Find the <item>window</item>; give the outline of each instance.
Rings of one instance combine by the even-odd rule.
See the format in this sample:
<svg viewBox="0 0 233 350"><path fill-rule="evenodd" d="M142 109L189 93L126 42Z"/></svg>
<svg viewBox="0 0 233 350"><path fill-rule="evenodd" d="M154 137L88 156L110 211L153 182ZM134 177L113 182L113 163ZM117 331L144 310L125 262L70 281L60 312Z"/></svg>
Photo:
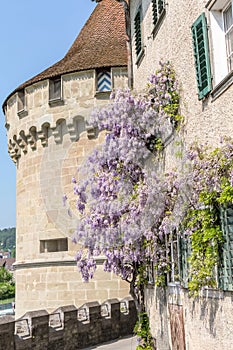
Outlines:
<svg viewBox="0 0 233 350"><path fill-rule="evenodd" d="M212 49L213 71L213 82L215 87L222 82L233 70L233 23L232 4L232 0L217 0L210 3L210 6L206 5L210 12L210 17L211 39Z"/></svg>
<svg viewBox="0 0 233 350"><path fill-rule="evenodd" d="M112 90L111 77L111 73L110 69L106 70L97 71L97 91L100 92L107 92Z"/></svg>
<svg viewBox="0 0 233 350"><path fill-rule="evenodd" d="M188 288L189 274L189 258L191 254L191 242L190 238L186 237L180 237L178 242L179 252L179 272L181 283L185 288Z"/></svg>
<svg viewBox="0 0 233 350"><path fill-rule="evenodd" d="M17 97L17 113L19 117L23 117L23 116L27 115L26 106L26 102L25 91L23 90L19 91L18 90Z"/></svg>
<svg viewBox="0 0 233 350"><path fill-rule="evenodd" d="M229 206L220 209L220 220L222 229L223 237L223 243L221 247L219 247L219 262L217 267L215 271L213 271L213 275L218 281L218 288L228 291L233 291L233 205L227 205ZM179 272L182 285L186 288L188 287L189 277L189 259L192 251L190 238L179 238Z"/></svg>
<svg viewBox="0 0 233 350"><path fill-rule="evenodd" d="M203 98L212 90L211 73L210 67L209 48L208 41L207 26L205 14L203 13L197 19L192 26L192 35L193 41L194 57L196 73L199 100Z"/></svg>
<svg viewBox="0 0 233 350"><path fill-rule="evenodd" d="M166 268L166 272L159 273L158 271L154 271L154 267L153 263L149 264L151 265L147 267L147 272L148 284L154 284L154 282L158 281L166 284L167 285L179 284L181 275L181 269L180 265L181 263L180 259L183 258L182 252L179 245L181 239L179 233L175 230L169 234L165 235L164 240L162 237L162 241L158 239L159 246L161 245L166 252L164 257L162 258L165 263L168 263L168 266ZM160 281L159 280L162 277Z"/></svg>
<svg viewBox="0 0 233 350"><path fill-rule="evenodd" d="M233 61L233 26L232 7L232 3L231 3L229 4L228 4L227 8L223 10L224 29L225 35L226 47L227 63L228 67L228 71L231 71L233 66L232 67Z"/></svg>
<svg viewBox="0 0 233 350"><path fill-rule="evenodd" d="M68 251L68 242L67 238L60 238L62 239L58 239L42 240L40 242L40 253L55 252Z"/></svg>
<svg viewBox="0 0 233 350"><path fill-rule="evenodd" d="M139 57L143 51L142 48L142 37L141 20L141 7L140 7L134 19L134 23L135 37L135 46L136 56Z"/></svg>
<svg viewBox="0 0 233 350"><path fill-rule="evenodd" d="M222 227L223 237L223 244L220 257L221 259L219 271L219 286L224 290L228 290L233 291L233 205L230 205L226 208L221 208L220 214Z"/></svg>
<svg viewBox="0 0 233 350"><path fill-rule="evenodd" d="M164 0L152 0L152 4L153 22L153 23L155 27L158 23L160 19L164 15L165 11L165 4Z"/></svg>
<svg viewBox="0 0 233 350"><path fill-rule="evenodd" d="M61 79L60 77L58 78L49 80L49 101L50 103L54 101L61 101L62 99L62 88Z"/></svg>
<svg viewBox="0 0 233 350"><path fill-rule="evenodd" d="M167 253L167 258L170 263L170 269L167 273L166 280L167 284L173 284L179 282L180 282L180 278L179 273L180 273L179 266L180 253L179 242L179 236L175 229L174 232L172 232L168 235L165 238L166 247Z"/></svg>

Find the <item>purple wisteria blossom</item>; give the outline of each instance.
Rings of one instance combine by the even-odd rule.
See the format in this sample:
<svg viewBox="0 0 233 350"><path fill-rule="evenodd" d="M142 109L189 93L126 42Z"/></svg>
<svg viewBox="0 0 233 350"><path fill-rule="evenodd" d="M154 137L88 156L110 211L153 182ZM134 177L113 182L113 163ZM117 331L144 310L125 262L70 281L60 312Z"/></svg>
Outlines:
<svg viewBox="0 0 233 350"><path fill-rule="evenodd" d="M82 246L76 257L78 268L85 282L91 279L96 269L95 259L100 256L105 258L104 267L105 272L113 272L129 282L132 295L136 298L141 289L141 276L145 279L146 267L153 264L157 278L171 269L170 253L169 249L173 233L179 234L182 239L192 240L194 233L199 231L203 221L194 221L193 226L184 220L194 218L187 215L208 208L211 214L213 202L216 207L233 199L233 142L228 139L222 140L219 147L212 151L207 144L194 144L184 153L181 163L185 165L182 171L174 169L159 171L160 167L161 145L168 130L174 130L177 121L176 117L179 107L178 87L173 70L168 63L161 63L160 69L149 78L149 92L144 95L136 95L129 90L113 92L110 103L102 109L94 111L91 117L91 124L99 130L105 132L105 139L101 147L97 149L90 155L81 169L79 169L80 180L72 179L74 193L77 197L76 208L81 216L72 240ZM203 265L195 260L191 269L194 277ZM212 236L208 243L212 250L213 242ZM207 274L205 280L207 284L211 276ZM64 195L63 202L68 199Z"/></svg>
<svg viewBox="0 0 233 350"><path fill-rule="evenodd" d="M172 103L178 103L177 86L173 71L169 64L162 64L157 73L150 77L150 94L136 96L130 91L117 91L112 94L112 100L106 107L94 111L91 118L91 124L99 130L106 132L105 140L100 149L94 151L88 158L86 163L80 171L84 181L77 181L73 177L74 192L77 197L76 206L81 218L74 234L73 241L82 244L82 249L77 255L78 267L85 281L91 279L96 268L95 257L100 255L105 256L104 271L113 271L124 279L135 284L141 266L145 266L153 263L159 274L165 270L169 264L166 243L167 237L174 228L172 216L179 190L179 180L176 172L172 171L161 176L157 174L154 168L158 162L158 150L156 146L165 127L171 125L169 110Z"/></svg>

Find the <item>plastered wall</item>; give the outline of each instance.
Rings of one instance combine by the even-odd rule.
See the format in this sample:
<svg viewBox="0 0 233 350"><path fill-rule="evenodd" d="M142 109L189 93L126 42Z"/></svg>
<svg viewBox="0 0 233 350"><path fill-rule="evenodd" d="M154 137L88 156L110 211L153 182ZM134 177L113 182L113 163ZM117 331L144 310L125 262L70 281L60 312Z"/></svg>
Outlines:
<svg viewBox="0 0 233 350"><path fill-rule="evenodd" d="M180 159L176 157L177 150L181 155L194 140L203 143L207 142L214 147L218 145L222 137L233 136L233 123L232 100L233 86L229 83L226 88L217 93L216 80L213 75L213 91L203 100L198 100L198 94L194 62L191 27L194 22L202 12L205 12L208 26L210 13L206 5L210 1L194 0L166 0L165 15L156 31L153 24L152 15L152 1L146 0L139 1L131 0L131 11L134 85L137 91L145 90L148 76L159 68L159 61L170 61L174 68L179 85L180 95L180 112L184 119L184 123L179 133L174 132L165 148L163 156L163 170L170 169L174 167L179 168ZM148 289L146 293L147 308L150 318L151 331L157 342L157 348L161 350L180 349L180 350L205 349L226 350L232 348L233 336L232 311L233 313L232 292L211 291L197 298L189 297L188 292L179 286L171 286L165 289L153 288ZM135 53L134 17L138 10L139 6L142 6L142 39L144 54L139 61ZM213 57L210 27L209 28L210 52L211 63L213 61Z"/></svg>

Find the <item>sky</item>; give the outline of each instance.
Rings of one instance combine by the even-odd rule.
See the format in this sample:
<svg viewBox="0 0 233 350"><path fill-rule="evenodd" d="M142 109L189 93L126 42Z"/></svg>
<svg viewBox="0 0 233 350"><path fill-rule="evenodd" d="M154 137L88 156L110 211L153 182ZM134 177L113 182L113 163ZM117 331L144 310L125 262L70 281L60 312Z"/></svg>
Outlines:
<svg viewBox="0 0 233 350"><path fill-rule="evenodd" d="M1 106L8 95L19 85L42 71L58 61L65 55L93 10L96 4L90 0L42 0L38 1L26 0L8 0L0 2L0 98ZM15 213L16 201L16 168L7 151L7 139L5 127L5 117L0 107L0 229L11 227L15 227L16 223Z"/></svg>

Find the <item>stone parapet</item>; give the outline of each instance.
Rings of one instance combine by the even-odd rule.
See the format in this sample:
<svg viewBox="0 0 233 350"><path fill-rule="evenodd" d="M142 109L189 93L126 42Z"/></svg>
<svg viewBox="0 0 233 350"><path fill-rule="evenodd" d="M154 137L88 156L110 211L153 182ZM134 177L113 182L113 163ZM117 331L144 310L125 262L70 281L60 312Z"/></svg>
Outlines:
<svg viewBox="0 0 233 350"><path fill-rule="evenodd" d="M8 99L5 104L4 111L6 118L6 126L8 133L8 149L10 155L15 164L22 154L27 154L30 149L34 151L40 146L45 147L48 145L48 138L53 137L54 144L62 144L64 131L69 135L71 143L77 141L81 132L87 131L88 137L93 138L95 135L95 131L88 123L93 108L103 106L109 101L110 91L102 93L96 93L96 75L95 70L81 72L75 72L71 74L66 74L61 77L61 98L51 101L49 98L49 92L50 80L46 80L30 85L21 92L24 96L23 105L20 103L20 94L17 92ZM112 74L112 86L116 89L127 87L127 72L126 68L120 67L114 67Z"/></svg>
<svg viewBox="0 0 233 350"><path fill-rule="evenodd" d="M44 147L48 146L48 139L53 136L54 144L61 144L63 140L63 133L62 129L66 129L70 139L70 142L74 142L78 140L80 136L80 133L86 130L88 139L93 139L96 135L96 130L90 125L86 125L84 118L80 117L74 117L72 118L64 119L60 119L54 126L48 122L44 123L38 128L34 126L29 128L28 130L21 130L18 134L14 134L12 138L9 139L8 144L8 151L10 156L15 163L23 154L27 154L29 147L33 152L39 147ZM37 146L39 142L40 146Z"/></svg>
<svg viewBox="0 0 233 350"><path fill-rule="evenodd" d="M108 300L102 304L96 302L92 302L85 304L78 309L72 305L61 307L49 314L44 310L35 311L26 313L23 317L15 321L0 324L0 337L1 341L0 348L8 350L29 350L33 349L40 350L73 350L81 349L101 343L116 339L122 336L133 334L134 326L137 320L137 313L133 299L127 298L120 301L117 299Z"/></svg>

